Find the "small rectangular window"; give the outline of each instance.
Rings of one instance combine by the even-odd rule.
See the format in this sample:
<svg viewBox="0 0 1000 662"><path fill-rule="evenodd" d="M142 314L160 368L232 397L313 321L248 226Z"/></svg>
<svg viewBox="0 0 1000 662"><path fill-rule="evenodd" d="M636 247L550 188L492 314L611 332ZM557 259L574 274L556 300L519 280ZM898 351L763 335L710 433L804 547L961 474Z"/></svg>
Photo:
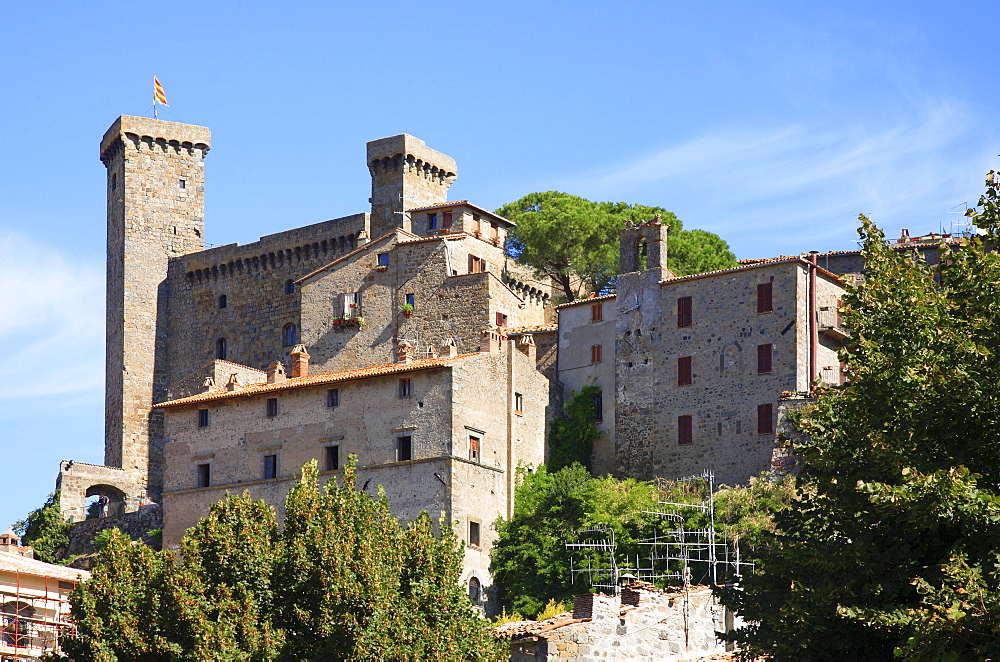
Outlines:
<svg viewBox="0 0 1000 662"><path fill-rule="evenodd" d="M480 461L480 438L475 436L469 436L469 459L473 461Z"/></svg>
<svg viewBox="0 0 1000 662"><path fill-rule="evenodd" d="M348 293L344 293L342 298L343 304L342 316L346 319L356 318L362 315L361 300L362 298L360 292L350 292Z"/></svg>
<svg viewBox="0 0 1000 662"><path fill-rule="evenodd" d="M272 479L277 477L278 473L278 456L273 454L264 456L264 479Z"/></svg>
<svg viewBox="0 0 1000 662"><path fill-rule="evenodd" d="M433 213L427 214L427 227L430 231L437 228L437 214Z"/></svg>
<svg viewBox="0 0 1000 662"><path fill-rule="evenodd" d="M514 409L516 414L521 414L523 410L523 395L519 393L514 393Z"/></svg>
<svg viewBox="0 0 1000 662"><path fill-rule="evenodd" d="M603 392L600 390L594 393L593 398L594 418L595 422L599 423L603 422Z"/></svg>
<svg viewBox="0 0 1000 662"><path fill-rule="evenodd" d="M499 328L506 327L507 325L508 316L503 313L497 312L495 316L496 318L496 326Z"/></svg>
<svg viewBox="0 0 1000 662"><path fill-rule="evenodd" d="M592 323L597 322L603 321L603 304L597 303L599 304L591 304L591 319Z"/></svg>
<svg viewBox="0 0 1000 662"><path fill-rule="evenodd" d="M405 296L405 304L411 306L415 306L415 294L411 293L407 293Z"/></svg>
<svg viewBox="0 0 1000 662"><path fill-rule="evenodd" d="M397 461L407 461L412 459L412 437L408 435L397 437Z"/></svg>
<svg viewBox="0 0 1000 662"><path fill-rule="evenodd" d="M679 357L677 361L677 385L680 386L689 385L693 383L692 369L692 357L688 356L683 357Z"/></svg>
<svg viewBox="0 0 1000 662"><path fill-rule="evenodd" d="M469 254L469 273L484 273L488 270L486 261L483 259Z"/></svg>
<svg viewBox="0 0 1000 662"><path fill-rule="evenodd" d="M197 465L197 487L208 487L211 483L211 465L206 463Z"/></svg>
<svg viewBox="0 0 1000 662"><path fill-rule="evenodd" d="M469 521L469 546L479 547L481 543L480 540L480 522Z"/></svg>
<svg viewBox="0 0 1000 662"><path fill-rule="evenodd" d="M412 384L410 378L403 378L398 380L398 397L402 398L409 397L412 393Z"/></svg>
<svg viewBox="0 0 1000 662"><path fill-rule="evenodd" d="M772 365L773 345L769 344L763 344L757 346L757 370L758 374L766 374L772 372Z"/></svg>
<svg viewBox="0 0 1000 662"><path fill-rule="evenodd" d="M677 298L677 327L688 327L692 326L692 297L687 296Z"/></svg>
<svg viewBox="0 0 1000 662"><path fill-rule="evenodd" d="M758 405L757 410L757 430L758 434L770 434L774 432L773 407L772 403Z"/></svg>
<svg viewBox="0 0 1000 662"><path fill-rule="evenodd" d="M599 345L591 345L591 364L602 363L602 345L598 344Z"/></svg>
<svg viewBox="0 0 1000 662"><path fill-rule="evenodd" d="M198 427L207 427L209 424L209 409L198 409Z"/></svg>
<svg viewBox="0 0 1000 662"><path fill-rule="evenodd" d="M274 417L278 415L278 398L268 398L266 401L266 417Z"/></svg>
<svg viewBox="0 0 1000 662"><path fill-rule="evenodd" d="M331 408L339 406L339 389L328 389L326 399L326 406Z"/></svg>
<svg viewBox="0 0 1000 662"><path fill-rule="evenodd" d="M325 467L327 471L339 470L340 460L339 445L325 446Z"/></svg>
<svg viewBox="0 0 1000 662"><path fill-rule="evenodd" d="M490 234L491 238L495 239L499 238L499 227L497 223L491 222L490 227Z"/></svg>
<svg viewBox="0 0 1000 662"><path fill-rule="evenodd" d="M452 227L453 223L453 215L451 211L447 211L442 213L442 225L443 229L448 229Z"/></svg>
<svg viewBox="0 0 1000 662"><path fill-rule="evenodd" d="M389 266L390 262L390 254L379 254L377 258L377 264L381 267L385 267Z"/></svg>
<svg viewBox="0 0 1000 662"><path fill-rule="evenodd" d="M692 428L692 415L683 415L678 417L677 421L678 431L678 445L689 445L693 443Z"/></svg>
<svg viewBox="0 0 1000 662"><path fill-rule="evenodd" d="M769 283L762 283L757 285L757 310L758 314L773 312L773 300L772 296L773 290L772 283L768 282Z"/></svg>
<svg viewBox="0 0 1000 662"><path fill-rule="evenodd" d="M186 189L186 180L182 179L179 179L178 184L180 189Z"/></svg>

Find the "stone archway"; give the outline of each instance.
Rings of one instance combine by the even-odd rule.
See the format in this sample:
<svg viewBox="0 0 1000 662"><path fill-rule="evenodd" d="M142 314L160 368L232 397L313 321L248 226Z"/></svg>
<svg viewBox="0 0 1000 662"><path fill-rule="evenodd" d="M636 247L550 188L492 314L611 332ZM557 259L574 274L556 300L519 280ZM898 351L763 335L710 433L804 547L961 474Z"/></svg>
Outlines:
<svg viewBox="0 0 1000 662"><path fill-rule="evenodd" d="M145 485L121 469L72 461L63 461L60 466L60 473L56 483L57 487L60 491L60 509L64 520L68 522L81 522L87 518L87 498L103 493L109 497L108 516L118 516L136 511L141 504L149 502L145 494Z"/></svg>
<svg viewBox="0 0 1000 662"><path fill-rule="evenodd" d="M86 498L103 495L108 498L106 513L106 517L116 517L125 514L125 506L127 495L120 489L112 485L104 484L99 484L88 487L85 493ZM87 518L91 516L91 512L87 512Z"/></svg>

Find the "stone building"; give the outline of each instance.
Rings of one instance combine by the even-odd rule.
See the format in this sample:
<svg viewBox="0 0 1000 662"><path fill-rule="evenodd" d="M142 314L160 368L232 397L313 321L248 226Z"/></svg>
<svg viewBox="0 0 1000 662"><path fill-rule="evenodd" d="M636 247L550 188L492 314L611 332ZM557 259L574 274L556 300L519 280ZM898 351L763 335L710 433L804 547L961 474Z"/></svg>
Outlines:
<svg viewBox="0 0 1000 662"><path fill-rule="evenodd" d="M737 484L770 467L780 398L784 391L807 391L816 380L838 384L841 378L836 349L846 335L839 324L838 301L843 291L838 277L799 256L761 261L722 271L679 277L666 269L666 226L657 220L624 228L621 238L621 267L615 295L559 305L558 377L567 390L589 382L601 388L604 438L595 447L595 470L643 479L686 476L712 469L720 483Z"/></svg>
<svg viewBox="0 0 1000 662"><path fill-rule="evenodd" d="M164 478L163 411L153 405L196 392L209 375L219 383L235 373L244 384L256 380L275 358L288 363L290 349L300 342L308 343L315 371L337 371L393 363L399 342L408 341L419 357L449 341L463 353L479 350L482 329L543 325L551 288L505 257L503 246L511 222L466 201L448 202L446 193L458 174L454 160L411 136L400 135L367 143L367 165L372 177L372 211L272 234L250 244L204 247L204 161L212 143L208 128L123 115L109 128L101 143L100 156L107 170L108 239L106 447L104 467L64 461L59 474L65 518L78 520L85 516L86 498L104 491L116 507L130 513L143 503L160 501Z"/></svg>
<svg viewBox="0 0 1000 662"><path fill-rule="evenodd" d="M286 376L281 362L273 362L263 382L242 385L236 376L220 387L209 380L204 392L155 405L165 413L164 545L176 546L186 530L207 514L210 505L227 494L245 490L275 506L282 519L285 496L306 461L317 460L323 479L336 477L351 454L357 456L359 483L372 494L382 485L393 513L402 521L411 521L422 511L455 522L455 534L465 542L464 580L472 597L485 606L490 592L489 551L496 537L493 521L511 515L517 467L535 467L544 462L544 433L549 380L536 368L535 346L529 334L512 341L492 330L483 334L481 352L458 354L455 344L444 346L440 357L414 359L408 344L401 345L397 363L311 375L308 356L300 344L291 352L291 377Z"/></svg>

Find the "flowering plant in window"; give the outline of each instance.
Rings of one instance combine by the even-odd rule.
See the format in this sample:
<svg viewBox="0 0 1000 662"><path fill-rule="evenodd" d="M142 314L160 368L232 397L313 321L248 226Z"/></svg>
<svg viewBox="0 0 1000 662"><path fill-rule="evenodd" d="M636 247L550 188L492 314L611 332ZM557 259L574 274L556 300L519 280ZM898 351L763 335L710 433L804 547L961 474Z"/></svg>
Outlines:
<svg viewBox="0 0 1000 662"><path fill-rule="evenodd" d="M335 317L332 321L334 326L340 326L344 324L346 320L342 317Z"/></svg>
<svg viewBox="0 0 1000 662"><path fill-rule="evenodd" d="M357 308L358 306L358 304L356 303L351 303L350 302L349 307L353 308Z"/></svg>
<svg viewBox="0 0 1000 662"><path fill-rule="evenodd" d="M364 316L360 316L356 317L350 318L350 322L356 324L359 328L363 328L365 324Z"/></svg>
<svg viewBox="0 0 1000 662"><path fill-rule="evenodd" d="M412 315L414 311L414 307L413 304L404 304L401 308L401 312L405 315Z"/></svg>
<svg viewBox="0 0 1000 662"><path fill-rule="evenodd" d="M375 267L375 271L380 272L386 272L389 266L385 265L379 265Z"/></svg>

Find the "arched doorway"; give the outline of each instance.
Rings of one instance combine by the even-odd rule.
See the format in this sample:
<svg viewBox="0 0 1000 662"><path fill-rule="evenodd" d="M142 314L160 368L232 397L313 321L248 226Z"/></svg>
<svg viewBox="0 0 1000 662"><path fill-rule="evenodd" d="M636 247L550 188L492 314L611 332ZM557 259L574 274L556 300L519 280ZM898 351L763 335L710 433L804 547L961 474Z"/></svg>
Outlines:
<svg viewBox="0 0 1000 662"><path fill-rule="evenodd" d="M110 485L104 484L99 484L89 487L86 492L87 504L87 519L92 519L100 516L98 504L101 495L107 496L108 502L105 511L104 516L109 517L115 517L123 515L125 511L125 494L119 489Z"/></svg>

